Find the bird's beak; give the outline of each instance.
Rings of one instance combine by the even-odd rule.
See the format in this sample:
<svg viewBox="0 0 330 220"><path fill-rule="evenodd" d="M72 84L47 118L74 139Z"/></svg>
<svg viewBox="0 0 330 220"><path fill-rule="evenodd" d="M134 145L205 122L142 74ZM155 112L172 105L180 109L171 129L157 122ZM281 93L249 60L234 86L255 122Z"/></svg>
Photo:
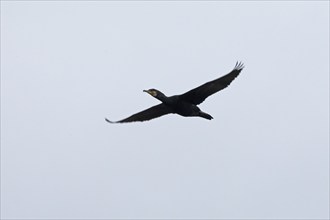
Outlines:
<svg viewBox="0 0 330 220"><path fill-rule="evenodd" d="M149 94L150 94L149 90L143 90L143 92L145 92Z"/></svg>

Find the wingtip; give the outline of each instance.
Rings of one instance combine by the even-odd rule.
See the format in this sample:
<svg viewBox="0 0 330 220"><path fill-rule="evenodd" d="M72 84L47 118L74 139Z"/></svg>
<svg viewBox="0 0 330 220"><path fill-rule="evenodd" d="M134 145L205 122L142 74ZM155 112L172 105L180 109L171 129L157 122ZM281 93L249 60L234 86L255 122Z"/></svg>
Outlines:
<svg viewBox="0 0 330 220"><path fill-rule="evenodd" d="M243 62L239 61L237 61L234 68L236 70L241 70L245 67Z"/></svg>
<svg viewBox="0 0 330 220"><path fill-rule="evenodd" d="M113 123L117 123L109 120L110 119L105 118L105 121L112 124Z"/></svg>

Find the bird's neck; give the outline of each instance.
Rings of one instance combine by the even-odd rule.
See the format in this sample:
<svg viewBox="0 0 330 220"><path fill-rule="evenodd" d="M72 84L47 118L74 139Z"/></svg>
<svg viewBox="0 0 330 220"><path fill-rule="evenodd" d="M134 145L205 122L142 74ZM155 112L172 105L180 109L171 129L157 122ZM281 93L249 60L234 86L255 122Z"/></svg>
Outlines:
<svg viewBox="0 0 330 220"><path fill-rule="evenodd" d="M158 96L156 98L165 104L169 104L169 100L167 96L162 93L158 94Z"/></svg>

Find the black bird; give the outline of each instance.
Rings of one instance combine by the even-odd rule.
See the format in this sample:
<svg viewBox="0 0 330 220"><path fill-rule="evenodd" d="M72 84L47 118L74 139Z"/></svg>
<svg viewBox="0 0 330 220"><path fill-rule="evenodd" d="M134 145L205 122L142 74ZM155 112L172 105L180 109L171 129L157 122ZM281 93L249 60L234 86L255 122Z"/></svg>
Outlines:
<svg viewBox="0 0 330 220"><path fill-rule="evenodd" d="M162 103L140 112L133 115L125 119L118 121L114 122L109 120L105 118L106 121L110 123L119 123L139 121L145 121L153 119L170 113L175 113L187 117L195 116L204 118L210 120L214 118L212 116L200 110L197 106L205 100L209 96L227 87L239 74L244 67L242 63L237 62L233 70L229 73L219 78L204 84L181 95L176 95L168 97L161 92L155 89L143 90L149 94L162 102Z"/></svg>

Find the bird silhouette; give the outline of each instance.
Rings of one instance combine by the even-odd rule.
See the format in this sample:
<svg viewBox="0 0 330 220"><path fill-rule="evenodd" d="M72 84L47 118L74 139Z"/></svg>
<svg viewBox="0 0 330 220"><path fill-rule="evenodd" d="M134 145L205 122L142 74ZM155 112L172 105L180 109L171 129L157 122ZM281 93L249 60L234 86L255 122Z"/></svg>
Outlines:
<svg viewBox="0 0 330 220"><path fill-rule="evenodd" d="M214 118L210 115L200 110L200 109L197 105L201 104L206 98L229 86L232 81L238 76L244 67L243 63L237 62L233 70L229 73L219 78L212 81L206 83L183 94L179 95L170 96L168 97L158 90L156 89L142 90L155 98L161 101L162 103L154 106L142 111L132 115L129 117L122 120L116 121L110 121L109 119L105 118L106 121L110 123L120 123L140 121L146 121L168 114L173 113L178 114L185 117L201 117L210 120Z"/></svg>

